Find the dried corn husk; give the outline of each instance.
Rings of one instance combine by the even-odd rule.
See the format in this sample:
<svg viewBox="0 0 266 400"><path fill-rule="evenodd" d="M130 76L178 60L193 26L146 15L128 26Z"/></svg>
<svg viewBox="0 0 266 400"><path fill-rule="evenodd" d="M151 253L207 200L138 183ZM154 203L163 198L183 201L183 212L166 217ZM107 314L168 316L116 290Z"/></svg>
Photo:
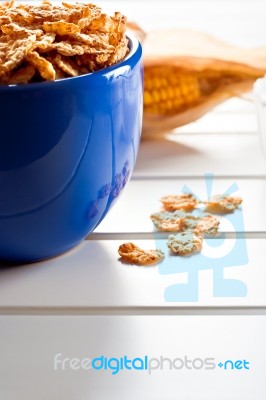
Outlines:
<svg viewBox="0 0 266 400"><path fill-rule="evenodd" d="M232 97L241 95L246 92L250 91L255 80L266 73L266 48L246 49L227 44L206 33L183 29L177 29L156 31L146 34L137 26L131 25L130 28L136 32L143 41L144 67L144 106L143 137L171 130L196 120L202 116L215 106Z"/></svg>

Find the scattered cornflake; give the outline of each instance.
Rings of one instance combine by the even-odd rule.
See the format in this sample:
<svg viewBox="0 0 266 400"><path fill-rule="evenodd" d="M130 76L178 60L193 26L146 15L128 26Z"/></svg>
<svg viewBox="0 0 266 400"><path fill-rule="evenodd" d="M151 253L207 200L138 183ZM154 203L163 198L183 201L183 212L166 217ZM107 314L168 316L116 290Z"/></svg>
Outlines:
<svg viewBox="0 0 266 400"><path fill-rule="evenodd" d="M185 232L181 232L174 235L169 235L167 245L171 252L178 255L190 255L196 252L200 252L202 248L203 238L191 232L187 231Z"/></svg>
<svg viewBox="0 0 266 400"><path fill-rule="evenodd" d="M242 198L238 197L222 195L217 195L212 197L209 201L204 202L206 206L206 210L209 212L216 213L231 213L235 211L242 202Z"/></svg>
<svg viewBox="0 0 266 400"><path fill-rule="evenodd" d="M197 206L198 202L197 200L192 194L188 193L189 194L172 195L168 195L161 198L160 201L162 202L164 210L169 211L182 210L186 211L190 211L194 209Z"/></svg>
<svg viewBox="0 0 266 400"><path fill-rule="evenodd" d="M187 214L184 221L184 225L186 230L191 230L197 235L214 235L218 232L218 228L220 223L215 216L209 215L211 214L206 214L202 216L196 217L192 215Z"/></svg>
<svg viewBox="0 0 266 400"><path fill-rule="evenodd" d="M150 217L155 226L159 231L172 232L176 232L181 231L184 229L185 225L185 213L177 210L178 211L171 212L163 211L151 214L151 216Z"/></svg>
<svg viewBox="0 0 266 400"><path fill-rule="evenodd" d="M121 257L122 261L124 261L128 263L133 264L144 266L152 265L156 264L161 261L164 257L164 253L160 250L144 250L134 244L130 242L123 244L119 246L118 252Z"/></svg>
<svg viewBox="0 0 266 400"><path fill-rule="evenodd" d="M236 210L242 202L243 198L223 195L218 195L214 196L208 201L200 202L191 194L182 194L178 195L170 195L162 197L160 200L163 204L163 210L150 215L150 218L158 231L165 232L174 232L176 233L168 236L167 245L172 255L189 256L201 251L205 235L216 235L218 231L220 222L215 216L204 212L200 209L194 209L199 205L204 204L206 209L210 212L215 213L230 213ZM143 250L132 243L125 243L119 247L119 253L124 260L133 264L143 265L147 265L161 261L164 257L163 251L157 250Z"/></svg>

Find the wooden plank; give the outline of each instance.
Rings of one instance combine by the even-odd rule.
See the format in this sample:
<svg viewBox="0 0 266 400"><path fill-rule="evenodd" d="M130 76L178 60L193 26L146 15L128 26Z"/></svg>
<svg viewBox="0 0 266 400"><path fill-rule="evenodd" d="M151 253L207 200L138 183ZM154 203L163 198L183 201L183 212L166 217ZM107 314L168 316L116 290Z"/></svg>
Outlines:
<svg viewBox="0 0 266 400"><path fill-rule="evenodd" d="M159 200L162 196L170 194L180 193L184 187L190 188L190 190L202 200L207 199L206 186L206 182L202 179L175 179L160 178L147 180L146 179L132 180L129 184L121 198L104 220L95 232L102 233L115 233L130 232L139 234L148 232L151 233L155 230L149 217L154 212L160 210L161 204ZM240 217L244 219L244 229L246 233L253 232L266 232L266 212L264 200L266 195L266 179L214 179L212 194L222 194L232 185L236 185L240 190L233 195L240 195L243 200L243 204L242 211L237 211L235 214L216 217L220 220L220 226L219 228L221 232L243 232L243 227L237 223L237 218ZM236 226L232 225L233 217L236 222Z"/></svg>
<svg viewBox="0 0 266 400"><path fill-rule="evenodd" d="M266 239L227 239L217 246L217 241L204 241L202 254L183 258L171 256L168 252L165 239L157 240L134 240L135 243L145 249L160 248L165 252L166 258L162 263L152 267L138 267L121 263L118 259L117 249L124 240L97 240L85 241L77 248L61 257L35 264L9 268L0 268L0 314L41 313L48 314L73 312L77 314L84 312L88 314L97 312L97 308L107 314L117 311L123 314L138 312L147 314L156 312L156 308L165 309L166 315L168 309L175 309L177 314L187 308L196 310L204 314L207 309L221 310L225 313L231 309L256 311L262 308L266 314L266 297L265 284L266 276L264 251L266 244Z"/></svg>
<svg viewBox="0 0 266 400"><path fill-rule="evenodd" d="M140 147L137 162L134 171L134 177L143 177L194 176L201 177L207 172L211 172L218 176L226 176L232 179L237 176L244 176L248 177L257 176L265 177L266 169L266 160L263 154L259 137L257 134L214 134L202 134L198 135L180 134L175 135L171 134L167 135L167 140L160 139L142 141Z"/></svg>

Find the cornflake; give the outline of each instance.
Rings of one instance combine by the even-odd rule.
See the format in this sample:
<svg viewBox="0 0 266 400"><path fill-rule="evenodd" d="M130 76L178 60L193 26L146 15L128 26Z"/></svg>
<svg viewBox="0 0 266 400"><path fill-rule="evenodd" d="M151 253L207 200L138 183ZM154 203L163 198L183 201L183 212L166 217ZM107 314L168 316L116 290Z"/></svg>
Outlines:
<svg viewBox="0 0 266 400"><path fill-rule="evenodd" d="M235 211L239 206L242 202L242 198L238 197L221 195L212 196L210 200L205 202L207 211L215 213L230 213Z"/></svg>
<svg viewBox="0 0 266 400"><path fill-rule="evenodd" d="M202 247L203 239L202 237L190 232L187 231L185 232L178 233L174 235L170 235L168 238L167 246L171 251L172 253L180 255L190 255L196 252L197 252L201 251Z"/></svg>
<svg viewBox="0 0 266 400"><path fill-rule="evenodd" d="M122 260L127 262L131 264L142 265L142 266L153 265L161 261L164 257L164 253L160 250L144 250L134 244L130 242L123 244L119 246L118 252L122 259Z"/></svg>
<svg viewBox="0 0 266 400"><path fill-rule="evenodd" d="M195 197L194 198L192 194L188 193L189 194L172 195L168 195L161 198L160 201L162 202L164 210L169 211L174 211L179 210L190 211L194 209L197 206L198 202Z"/></svg>

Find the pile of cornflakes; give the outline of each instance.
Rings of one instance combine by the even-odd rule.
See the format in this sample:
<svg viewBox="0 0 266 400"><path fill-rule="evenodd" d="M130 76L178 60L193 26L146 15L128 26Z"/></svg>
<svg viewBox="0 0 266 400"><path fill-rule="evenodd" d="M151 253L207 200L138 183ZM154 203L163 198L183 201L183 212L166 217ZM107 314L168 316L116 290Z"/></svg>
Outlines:
<svg viewBox="0 0 266 400"><path fill-rule="evenodd" d="M192 194L188 193L189 194L170 195L162 197L160 200L163 206L161 211L151 214L150 217L156 229L162 232L176 232L168 236L167 245L172 255L190 255L202 251L203 240L205 235L215 236L218 232L220 221L214 216L203 212L202 214L197 216L192 213L200 203ZM118 252L122 260L132 264L141 265L150 265L155 264L163 260L164 254L160 249L152 250L144 250L140 248L133 243L125 243L119 246ZM203 201L205 211L221 214L232 213L240 207L243 198L224 195L217 195L212 197L207 201Z"/></svg>
<svg viewBox="0 0 266 400"><path fill-rule="evenodd" d="M54 4L47 0L39 4L21 3L16 4L14 0L0 4L0 85L19 84L72 77L92 72L112 65L123 59L128 54L128 41L126 37L126 18L117 11L112 17L104 14L98 6L87 3L75 3L63 2Z"/></svg>

